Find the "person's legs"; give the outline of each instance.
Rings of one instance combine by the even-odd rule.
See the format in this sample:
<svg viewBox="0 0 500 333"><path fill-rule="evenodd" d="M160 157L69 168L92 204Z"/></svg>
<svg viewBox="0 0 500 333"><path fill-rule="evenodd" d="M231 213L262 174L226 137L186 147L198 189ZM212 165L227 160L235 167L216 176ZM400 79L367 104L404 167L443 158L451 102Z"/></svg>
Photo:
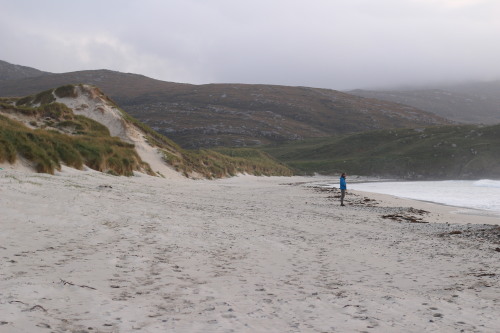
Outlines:
<svg viewBox="0 0 500 333"><path fill-rule="evenodd" d="M343 203L345 196L346 190L342 189L341 192L341 199L340 197L341 201L341 205L344 206L344 203Z"/></svg>

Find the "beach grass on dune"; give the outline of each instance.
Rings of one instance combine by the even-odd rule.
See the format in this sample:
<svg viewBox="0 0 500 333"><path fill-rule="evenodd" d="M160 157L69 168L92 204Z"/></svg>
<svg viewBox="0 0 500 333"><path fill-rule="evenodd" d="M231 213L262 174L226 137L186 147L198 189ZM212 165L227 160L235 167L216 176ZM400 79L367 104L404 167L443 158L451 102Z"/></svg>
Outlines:
<svg viewBox="0 0 500 333"><path fill-rule="evenodd" d="M39 129L31 129L18 122L0 114L0 161L14 163L19 155L32 163L37 172L41 172L53 174L55 170L59 170L62 163L68 166L80 169L85 165L95 170L122 175L129 175L141 166L142 162L133 146L109 135L109 130L103 125L85 117L75 116L69 120L65 120L57 124L51 119L52 125L66 131L72 131L77 135L68 135L53 129L49 130Z"/></svg>

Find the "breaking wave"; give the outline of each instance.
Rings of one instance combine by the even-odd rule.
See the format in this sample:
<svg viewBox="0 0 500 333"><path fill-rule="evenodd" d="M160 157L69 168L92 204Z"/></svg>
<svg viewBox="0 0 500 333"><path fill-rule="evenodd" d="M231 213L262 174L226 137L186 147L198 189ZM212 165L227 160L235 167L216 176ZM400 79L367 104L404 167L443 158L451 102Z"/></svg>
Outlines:
<svg viewBox="0 0 500 333"><path fill-rule="evenodd" d="M378 193L388 194L400 197L433 202L452 206L489 211L500 215L500 180L483 179L474 181L468 180L428 181L404 182L394 182L348 183L348 189L359 190Z"/></svg>
<svg viewBox="0 0 500 333"><path fill-rule="evenodd" d="M496 188L500 188L500 180L495 180L483 179L481 180L476 181L472 184L475 186L482 187Z"/></svg>

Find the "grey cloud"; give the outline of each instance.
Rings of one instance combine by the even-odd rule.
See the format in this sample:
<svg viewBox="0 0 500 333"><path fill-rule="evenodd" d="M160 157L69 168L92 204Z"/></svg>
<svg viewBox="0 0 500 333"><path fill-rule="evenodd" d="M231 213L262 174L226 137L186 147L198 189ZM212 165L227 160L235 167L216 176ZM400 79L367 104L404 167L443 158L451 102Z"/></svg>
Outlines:
<svg viewBox="0 0 500 333"><path fill-rule="evenodd" d="M11 2L0 0L3 10L0 14L0 42L10 47L0 49L0 59L45 70L57 72L85 69L104 68L138 73L164 80L195 83L226 82L302 85L339 89L429 83L443 81L500 79L500 68L495 64L500 55L500 24L497 19L500 8L500 2L482 0L383 0L379 1L363 0L340 1L336 0L282 0L266 1L202 0L88 1L84 2L36 1Z"/></svg>

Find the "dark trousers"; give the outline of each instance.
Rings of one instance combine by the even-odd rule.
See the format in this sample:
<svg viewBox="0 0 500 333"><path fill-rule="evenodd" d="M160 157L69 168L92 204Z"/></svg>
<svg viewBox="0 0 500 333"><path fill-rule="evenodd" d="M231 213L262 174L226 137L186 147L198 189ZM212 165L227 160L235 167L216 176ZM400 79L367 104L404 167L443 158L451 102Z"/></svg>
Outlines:
<svg viewBox="0 0 500 333"><path fill-rule="evenodd" d="M346 191L345 189L341 189L341 198L340 196L341 203L343 206L343 202L345 197Z"/></svg>

